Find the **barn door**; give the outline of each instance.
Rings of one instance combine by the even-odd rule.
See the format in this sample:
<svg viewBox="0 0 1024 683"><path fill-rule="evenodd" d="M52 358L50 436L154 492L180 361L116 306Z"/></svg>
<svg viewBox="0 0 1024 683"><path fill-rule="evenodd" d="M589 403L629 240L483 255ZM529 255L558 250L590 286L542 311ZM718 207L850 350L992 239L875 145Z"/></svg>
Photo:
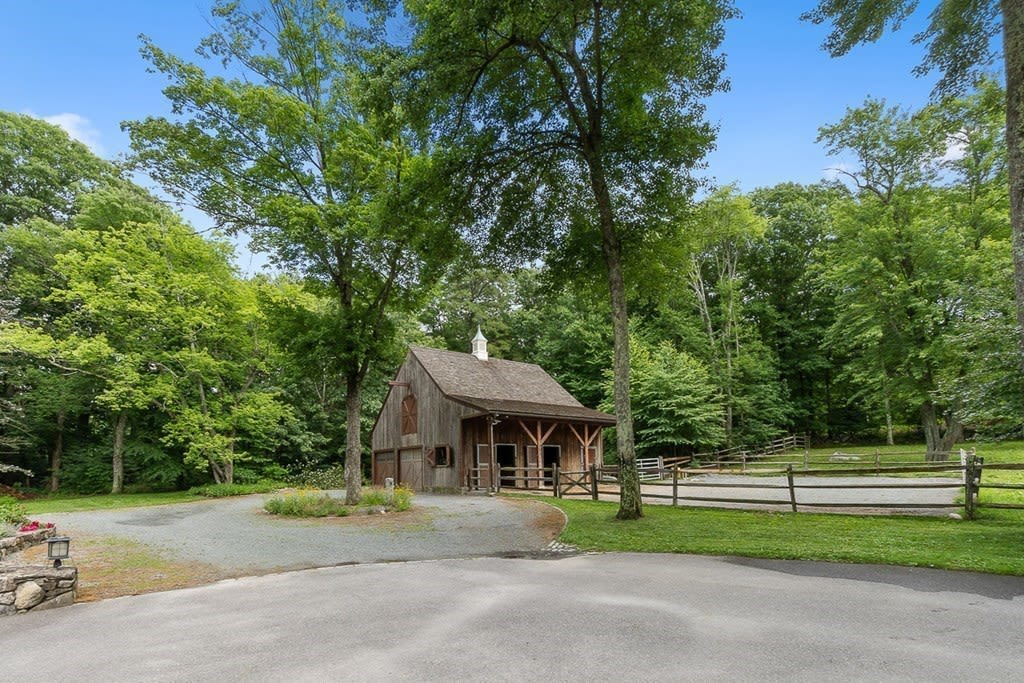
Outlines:
<svg viewBox="0 0 1024 683"><path fill-rule="evenodd" d="M415 491L423 490L423 451L421 446L416 448L404 449L400 451L400 480L410 488Z"/></svg>

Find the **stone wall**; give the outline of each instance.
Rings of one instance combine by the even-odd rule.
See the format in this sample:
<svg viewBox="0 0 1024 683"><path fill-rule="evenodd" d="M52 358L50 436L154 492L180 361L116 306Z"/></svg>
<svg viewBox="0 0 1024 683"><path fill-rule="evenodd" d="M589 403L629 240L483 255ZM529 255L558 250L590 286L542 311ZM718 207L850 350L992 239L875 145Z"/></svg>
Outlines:
<svg viewBox="0 0 1024 683"><path fill-rule="evenodd" d="M74 603L78 572L76 567L66 567L56 568L46 565L24 565L20 566L0 566L0 616L70 605Z"/></svg>
<svg viewBox="0 0 1024 683"><path fill-rule="evenodd" d="M1 616L74 604L77 585L78 572L76 567L55 568L50 565L24 565L9 557L25 549L42 543L56 534L56 528L50 527L27 532L19 532L12 536L0 538L0 612Z"/></svg>
<svg viewBox="0 0 1024 683"><path fill-rule="evenodd" d="M0 537L0 561L5 560L8 556L21 551L27 548L44 542L48 538L55 536L56 530L54 527L44 528L33 531L23 532L19 532L12 536Z"/></svg>

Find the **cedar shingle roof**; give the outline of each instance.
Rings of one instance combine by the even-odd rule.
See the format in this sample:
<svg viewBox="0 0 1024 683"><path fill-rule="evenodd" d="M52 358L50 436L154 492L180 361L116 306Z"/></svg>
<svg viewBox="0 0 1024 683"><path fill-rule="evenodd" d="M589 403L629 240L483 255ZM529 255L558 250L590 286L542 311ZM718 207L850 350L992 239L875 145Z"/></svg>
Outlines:
<svg viewBox="0 0 1024 683"><path fill-rule="evenodd" d="M614 416L585 407L538 365L498 359L480 360L470 354L413 346L410 351L447 397L486 412L499 413L528 417L563 418L614 425Z"/></svg>

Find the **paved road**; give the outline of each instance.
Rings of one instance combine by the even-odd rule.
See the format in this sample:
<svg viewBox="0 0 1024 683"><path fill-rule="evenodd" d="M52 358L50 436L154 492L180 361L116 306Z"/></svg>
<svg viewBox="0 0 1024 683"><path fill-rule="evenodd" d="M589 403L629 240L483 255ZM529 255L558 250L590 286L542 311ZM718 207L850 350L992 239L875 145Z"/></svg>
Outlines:
<svg viewBox="0 0 1024 683"><path fill-rule="evenodd" d="M916 569L663 555L606 554L547 560L470 559L338 567L246 578L198 588L79 605L0 620L4 680L155 681L499 680L844 681L1011 681L1024 679L1024 579Z"/></svg>
<svg viewBox="0 0 1024 683"><path fill-rule="evenodd" d="M337 520L307 520L276 517L262 512L264 496L250 496L162 506L45 515L47 521L53 521L61 532L73 537L83 534L129 538L160 549L179 559L201 562L243 572L309 568L354 563L472 557L544 550L551 539L536 525L541 514L551 514L552 508L538 504L524 505L488 496L447 496L417 493L412 524L407 517L394 517L395 523L378 518L368 525L353 517Z"/></svg>

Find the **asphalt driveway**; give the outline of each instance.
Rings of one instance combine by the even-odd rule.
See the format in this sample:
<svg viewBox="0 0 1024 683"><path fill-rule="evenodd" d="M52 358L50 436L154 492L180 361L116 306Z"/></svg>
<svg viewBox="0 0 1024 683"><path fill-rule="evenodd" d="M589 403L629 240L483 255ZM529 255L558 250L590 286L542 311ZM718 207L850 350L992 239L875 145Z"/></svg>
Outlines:
<svg viewBox="0 0 1024 683"><path fill-rule="evenodd" d="M895 567L855 567L822 563L753 561L679 555L578 555L555 561L487 558L337 567L237 579L197 588L109 600L1 619L4 680L149 681L485 681L624 681L1011 681L1024 679L1024 579Z"/></svg>
<svg viewBox="0 0 1024 683"><path fill-rule="evenodd" d="M561 512L538 501L512 501L494 497L416 494L413 511L397 515L316 520L282 518L266 514L261 507L266 496L257 495L162 506L45 515L47 520L55 523L62 534L119 537L141 542L179 560L201 562L239 573L297 569L359 563L456 558L533 553L545 550L564 518Z"/></svg>

